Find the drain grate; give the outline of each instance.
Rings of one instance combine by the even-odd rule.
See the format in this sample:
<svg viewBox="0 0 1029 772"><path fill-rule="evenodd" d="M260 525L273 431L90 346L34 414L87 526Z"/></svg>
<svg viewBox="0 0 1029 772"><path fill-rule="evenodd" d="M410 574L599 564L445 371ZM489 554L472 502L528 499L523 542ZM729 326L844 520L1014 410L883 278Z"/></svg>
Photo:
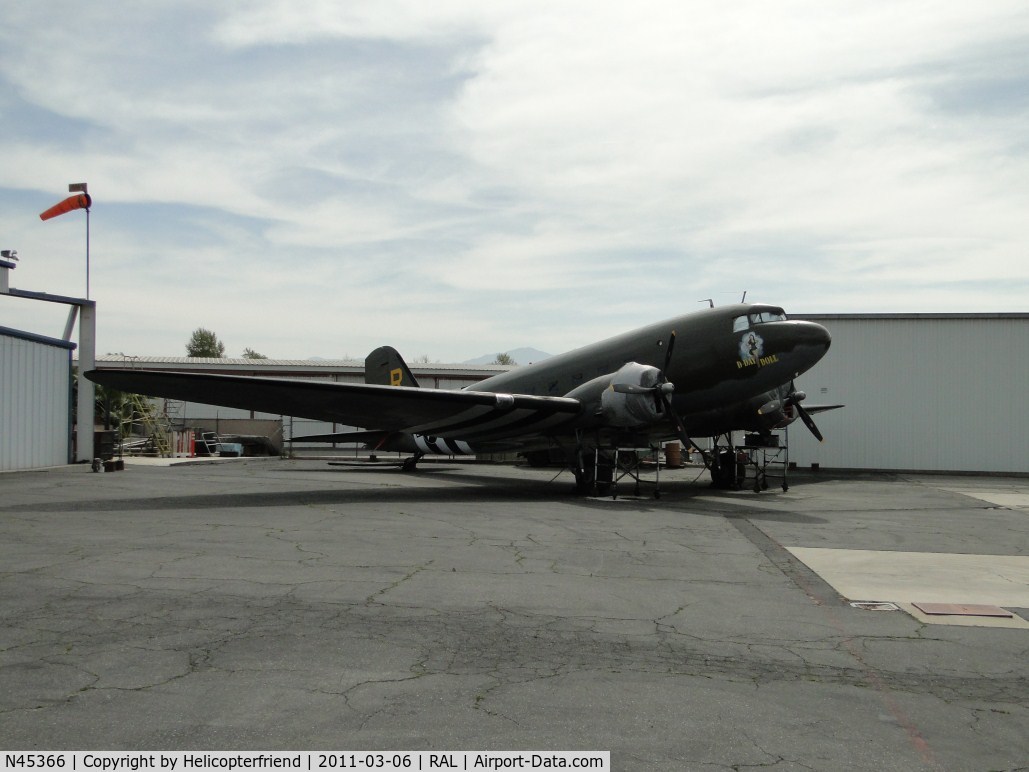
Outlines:
<svg viewBox="0 0 1029 772"><path fill-rule="evenodd" d="M900 610L896 604L891 602L873 601L853 601L849 603L851 607L864 610L877 611L896 611Z"/></svg>

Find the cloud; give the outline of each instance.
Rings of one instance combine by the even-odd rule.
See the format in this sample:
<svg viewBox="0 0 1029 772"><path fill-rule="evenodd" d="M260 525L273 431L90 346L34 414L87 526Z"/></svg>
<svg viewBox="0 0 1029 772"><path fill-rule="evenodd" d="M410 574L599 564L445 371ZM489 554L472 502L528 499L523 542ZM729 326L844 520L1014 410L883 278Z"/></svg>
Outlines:
<svg viewBox="0 0 1029 772"><path fill-rule="evenodd" d="M96 293L113 321L104 335L167 351L201 323L268 354L329 355L344 331L354 355L370 340L412 341L419 353L463 359L486 350L529 344L555 351L690 307L700 298L735 299L742 294L813 310L988 310L1025 308L1029 143L1029 67L1023 54L1029 16L1022 3L999 0L986 7L918 2L701 4L574 2L286 2L251 0L222 4L157 2L127 9L68 2L13 5L0 35L5 54L0 96L8 130L0 138L0 193L10 246L34 257L18 269L21 285L74 295L81 285L81 222L39 224L34 218L74 181L88 180L94 199ZM216 317L161 336L162 325L184 296ZM252 306L277 310L272 331L245 313ZM132 319L150 309L162 317L153 323Z"/></svg>

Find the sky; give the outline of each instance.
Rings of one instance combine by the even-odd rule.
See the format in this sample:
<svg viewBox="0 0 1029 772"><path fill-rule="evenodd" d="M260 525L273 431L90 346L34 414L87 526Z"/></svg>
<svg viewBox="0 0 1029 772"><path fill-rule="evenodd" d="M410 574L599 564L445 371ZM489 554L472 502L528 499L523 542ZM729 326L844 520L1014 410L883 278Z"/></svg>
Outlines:
<svg viewBox="0 0 1029 772"><path fill-rule="evenodd" d="M97 353L180 357L195 328L213 329L232 357L249 348L276 359L357 358L385 343L407 356L451 363L527 345L557 353L700 307L746 300L776 303L792 313L1029 311L1029 3L934 0L671 2L421 0L272 0L97 2L5 0L0 37L0 247L19 251L9 283L16 288L78 297L86 295L85 213L79 210L42 223L37 215L68 195L68 183L88 182L90 196L90 296L98 303ZM60 338L68 310L57 305L0 297L0 325Z"/></svg>

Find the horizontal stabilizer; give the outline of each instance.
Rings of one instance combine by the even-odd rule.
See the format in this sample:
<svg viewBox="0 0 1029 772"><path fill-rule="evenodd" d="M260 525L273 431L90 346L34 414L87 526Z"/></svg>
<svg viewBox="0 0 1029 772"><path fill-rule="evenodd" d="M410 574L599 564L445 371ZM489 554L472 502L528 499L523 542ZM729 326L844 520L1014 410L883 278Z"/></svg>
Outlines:
<svg viewBox="0 0 1029 772"><path fill-rule="evenodd" d="M342 432L300 436L290 438L289 442L302 443L355 443L375 446L384 439L390 436L391 432L381 431L353 431L349 432Z"/></svg>

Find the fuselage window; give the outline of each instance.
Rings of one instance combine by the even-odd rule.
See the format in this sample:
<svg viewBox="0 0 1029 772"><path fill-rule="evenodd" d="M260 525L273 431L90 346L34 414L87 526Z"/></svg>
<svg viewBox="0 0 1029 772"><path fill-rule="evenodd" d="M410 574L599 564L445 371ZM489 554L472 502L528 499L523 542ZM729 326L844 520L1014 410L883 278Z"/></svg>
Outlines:
<svg viewBox="0 0 1029 772"><path fill-rule="evenodd" d="M733 319L733 331L738 332L743 331L747 329L749 325L748 318L747 316L740 316Z"/></svg>

